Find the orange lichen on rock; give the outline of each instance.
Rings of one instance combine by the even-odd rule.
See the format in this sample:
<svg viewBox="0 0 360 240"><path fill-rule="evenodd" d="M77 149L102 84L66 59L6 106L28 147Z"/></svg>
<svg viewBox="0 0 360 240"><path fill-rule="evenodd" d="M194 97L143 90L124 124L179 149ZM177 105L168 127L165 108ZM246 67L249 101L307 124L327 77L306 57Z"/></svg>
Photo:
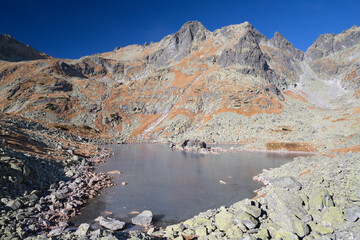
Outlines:
<svg viewBox="0 0 360 240"><path fill-rule="evenodd" d="M316 152L317 150L313 145L309 143L289 142L269 142L264 145L266 146L267 150L277 151L278 150L283 150L295 152Z"/></svg>
<svg viewBox="0 0 360 240"><path fill-rule="evenodd" d="M264 193L259 195L258 195L251 199L255 200L263 197L264 197L269 193L267 192Z"/></svg>
<svg viewBox="0 0 360 240"><path fill-rule="evenodd" d="M307 170L299 174L298 177L300 177L304 175L309 174L311 171L311 169L307 169Z"/></svg>
<svg viewBox="0 0 360 240"><path fill-rule="evenodd" d="M143 114L139 115L140 119L140 125L132 132L131 137L134 138L136 137L145 131L147 127L149 127L150 124L158 119L161 114L152 114L142 115Z"/></svg>
<svg viewBox="0 0 360 240"><path fill-rule="evenodd" d="M175 110L175 108L171 111L170 112L168 116L170 120L174 119L175 117L179 115L183 115L189 117L191 120L192 121L194 120L194 116L197 115L191 111L187 109L181 108L176 108Z"/></svg>
<svg viewBox="0 0 360 240"><path fill-rule="evenodd" d="M172 82L172 87L184 88L190 84L194 79L200 75L200 72L197 73L193 75L189 76L188 75L183 73L179 70L175 70L171 71L175 74L174 80Z"/></svg>
<svg viewBox="0 0 360 240"><path fill-rule="evenodd" d="M335 149L331 150L331 153L335 153L336 152L341 153L341 154L350 152L350 151L358 153L359 151L360 153L360 145L356 145L352 146L343 148Z"/></svg>
<svg viewBox="0 0 360 240"><path fill-rule="evenodd" d="M305 93L302 92L298 90L295 91L291 90L287 90L283 92L283 94L289 97L300 100L304 102L308 102L305 96Z"/></svg>
<svg viewBox="0 0 360 240"><path fill-rule="evenodd" d="M259 95L256 99L251 102L255 103L255 104L251 106L245 106L238 108L236 108L222 107L215 111L214 114L218 114L224 112L232 112L247 116L251 116L255 114L263 113L270 114L270 113L281 114L283 107L283 105L279 100L267 98L267 97Z"/></svg>

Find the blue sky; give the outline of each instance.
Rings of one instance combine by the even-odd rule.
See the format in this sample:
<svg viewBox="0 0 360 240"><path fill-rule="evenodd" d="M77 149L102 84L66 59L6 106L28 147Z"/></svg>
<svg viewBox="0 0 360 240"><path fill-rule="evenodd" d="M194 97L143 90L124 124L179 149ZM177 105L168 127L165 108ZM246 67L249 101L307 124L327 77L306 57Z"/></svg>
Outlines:
<svg viewBox="0 0 360 240"><path fill-rule="evenodd" d="M312 1L308 0L300 1L260 0L236 1L228 0L212 1L180 0L176 1L168 0L140 1L106 0L98 1L86 0L0 0L0 33L10 34L20 41L30 45L52 56L62 58L78 58L82 56L111 51L116 47L160 40L167 35L175 32L186 22L192 20L198 20L208 29L212 31L227 25L241 23L247 20L257 29L270 39L276 31L281 33L299 49L306 50L321 33L339 33L355 25L360 25L360 1L351 0L339 1Z"/></svg>

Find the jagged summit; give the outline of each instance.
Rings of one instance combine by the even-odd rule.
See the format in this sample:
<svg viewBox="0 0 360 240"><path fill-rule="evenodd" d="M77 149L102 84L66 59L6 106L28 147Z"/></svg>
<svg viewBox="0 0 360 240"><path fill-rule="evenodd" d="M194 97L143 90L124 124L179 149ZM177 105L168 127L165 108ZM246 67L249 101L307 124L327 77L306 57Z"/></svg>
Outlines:
<svg viewBox="0 0 360 240"><path fill-rule="evenodd" d="M275 47L283 50L287 52L297 59L297 60L302 61L304 57L304 52L300 50L295 48L292 43L287 40L281 33L277 32L276 32L273 37L269 41L270 44Z"/></svg>
<svg viewBox="0 0 360 240"><path fill-rule="evenodd" d="M182 25L182 26L177 33L181 34L183 32L189 31L195 33L197 33L199 31L208 31L210 30L206 29L202 23L198 21L189 21Z"/></svg>
<svg viewBox="0 0 360 240"><path fill-rule="evenodd" d="M306 52L306 59L309 61L313 61L322 57L325 57L342 50L348 49L354 46L360 42L360 27L355 25L351 28L344 31L336 35L332 33L323 34L319 36L317 40L310 46Z"/></svg>
<svg viewBox="0 0 360 240"><path fill-rule="evenodd" d="M40 52L28 45L26 45L20 42L15 39L10 35L6 34L0 34L0 60L10 61L13 62L29 60L44 59L52 58L50 56L44 53Z"/></svg>

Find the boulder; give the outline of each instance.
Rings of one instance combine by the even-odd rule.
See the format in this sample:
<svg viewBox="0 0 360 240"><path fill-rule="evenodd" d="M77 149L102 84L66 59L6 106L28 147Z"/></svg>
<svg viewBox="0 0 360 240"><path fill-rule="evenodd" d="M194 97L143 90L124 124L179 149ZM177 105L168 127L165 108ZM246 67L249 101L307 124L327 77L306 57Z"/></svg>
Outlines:
<svg viewBox="0 0 360 240"><path fill-rule="evenodd" d="M226 232L226 236L231 239L238 239L243 236L243 233L241 229L237 226L233 225L233 226L229 228Z"/></svg>
<svg viewBox="0 0 360 240"><path fill-rule="evenodd" d="M152 212L148 210L146 210L137 215L136 217L132 218L132 223L135 225L144 226L142 227L147 227L151 224L153 216Z"/></svg>
<svg viewBox="0 0 360 240"><path fill-rule="evenodd" d="M303 207L303 200L294 192L291 194L286 190L282 188L273 188L266 197L265 197L268 203L269 209L268 214L270 219L282 228L287 232L296 233L299 237L303 237L309 234L310 230L305 221L309 221L309 215Z"/></svg>
<svg viewBox="0 0 360 240"><path fill-rule="evenodd" d="M199 226L195 228L195 235L199 237L202 237L207 235L207 228L204 226Z"/></svg>
<svg viewBox="0 0 360 240"><path fill-rule="evenodd" d="M92 229L91 228L89 224L85 223L81 224L78 228L75 233L75 235L80 236L85 236L89 234Z"/></svg>
<svg viewBox="0 0 360 240"><path fill-rule="evenodd" d="M282 177L274 179L270 182L272 186L284 188L287 190L293 190L297 191L301 189L302 185L297 181L297 179L291 176L290 177L286 176L288 177Z"/></svg>
<svg viewBox="0 0 360 240"><path fill-rule="evenodd" d="M338 208L334 207L329 207L322 212L321 221L324 226L329 226L339 228L344 221L343 216L343 214Z"/></svg>
<svg viewBox="0 0 360 240"><path fill-rule="evenodd" d="M235 221L236 223L240 223L244 225L247 229L254 229L259 223L257 219L256 219L251 215L242 210L240 210L235 213Z"/></svg>
<svg viewBox="0 0 360 240"><path fill-rule="evenodd" d="M22 205L21 201L17 200L13 200L9 201L6 205L6 207L8 207L12 209L12 210L16 210L22 207L23 203Z"/></svg>
<svg viewBox="0 0 360 240"><path fill-rule="evenodd" d="M181 145L182 148L188 147L189 148L206 148L206 143L196 139L197 140L184 140L184 141Z"/></svg>
<svg viewBox="0 0 360 240"><path fill-rule="evenodd" d="M293 240L297 240L299 239L297 235L291 232L285 230L285 229L281 229L276 232L275 233L273 237L275 239L280 239Z"/></svg>
<svg viewBox="0 0 360 240"><path fill-rule="evenodd" d="M234 222L234 218L233 214L230 213L226 211L220 211L219 213L215 215L215 224L219 230L220 229L222 231L226 231L232 226Z"/></svg>
<svg viewBox="0 0 360 240"><path fill-rule="evenodd" d="M356 206L346 209L344 216L344 219L348 221L355 222L360 218L360 208L359 206Z"/></svg>
<svg viewBox="0 0 360 240"><path fill-rule="evenodd" d="M262 210L256 206L254 205L249 205L251 204L250 199L248 203L246 203L243 201L238 202L232 205L232 209L236 212L240 210L242 210L256 218L260 217L262 213Z"/></svg>
<svg viewBox="0 0 360 240"><path fill-rule="evenodd" d="M121 221L110 218L109 217L105 218L101 216L95 219L95 221L97 221L99 225L105 228L109 229L113 231L123 230L126 224L126 223Z"/></svg>
<svg viewBox="0 0 360 240"><path fill-rule="evenodd" d="M332 199L329 193L326 189L317 189L310 195L309 202L309 206L312 211L316 211L317 210L321 211L325 208L331 207L334 206L333 200Z"/></svg>

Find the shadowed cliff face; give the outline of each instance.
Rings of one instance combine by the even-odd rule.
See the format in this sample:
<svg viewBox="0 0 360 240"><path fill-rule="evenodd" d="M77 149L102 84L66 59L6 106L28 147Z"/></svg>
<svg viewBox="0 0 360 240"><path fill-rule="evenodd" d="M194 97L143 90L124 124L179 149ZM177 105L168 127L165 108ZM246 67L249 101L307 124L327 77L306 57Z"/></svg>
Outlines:
<svg viewBox="0 0 360 240"><path fill-rule="evenodd" d="M40 52L28 45L26 45L16 40L11 36L6 34L0 34L0 60L8 61L13 62L42 59L47 59L51 57L42 52Z"/></svg>
<svg viewBox="0 0 360 240"><path fill-rule="evenodd" d="M233 25L211 32L197 21L184 24L179 31L164 38L161 42L142 45L132 45L109 52L86 57L76 60L47 59L24 62L14 62L4 61L0 63L0 105L3 112L20 114L26 117L70 125L84 126L98 132L101 137L132 141L152 139L163 141L187 138L198 138L210 141L228 141L253 143L260 142L265 145L279 139L283 141L294 141L310 143L326 141L338 128L342 128L344 138L351 133L347 129L358 120L359 76L360 54L359 56L360 29L356 26L337 35L321 35L305 53L297 49L278 32L269 40L247 22L237 25ZM320 112L325 119L316 117Z"/></svg>

